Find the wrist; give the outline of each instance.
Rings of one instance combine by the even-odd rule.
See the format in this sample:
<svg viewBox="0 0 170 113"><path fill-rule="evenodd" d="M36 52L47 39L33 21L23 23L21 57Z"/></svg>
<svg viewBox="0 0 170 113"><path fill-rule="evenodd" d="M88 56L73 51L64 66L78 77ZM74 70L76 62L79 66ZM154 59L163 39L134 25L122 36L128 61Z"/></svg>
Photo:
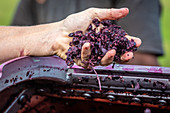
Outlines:
<svg viewBox="0 0 170 113"><path fill-rule="evenodd" d="M53 55L55 53L53 49L53 45L56 43L56 39L59 38L62 33L61 22L55 22L57 23L45 24L34 26L28 27L26 28L28 32L27 33L23 40L23 45L25 56L42 56Z"/></svg>

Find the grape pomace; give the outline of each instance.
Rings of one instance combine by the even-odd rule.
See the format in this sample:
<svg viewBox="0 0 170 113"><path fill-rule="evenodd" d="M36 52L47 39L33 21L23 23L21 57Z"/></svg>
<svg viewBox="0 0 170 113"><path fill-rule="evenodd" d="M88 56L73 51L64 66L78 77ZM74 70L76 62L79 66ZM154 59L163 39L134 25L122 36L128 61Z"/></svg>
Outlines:
<svg viewBox="0 0 170 113"><path fill-rule="evenodd" d="M71 37L73 37L72 42L70 42L70 49L69 47L67 54L66 52L67 57L66 61L67 65L71 66L74 64L74 60L72 59L81 59L81 50L84 43L89 42L91 45L90 50L91 48L91 54L88 61L82 61L82 63L83 63L89 67L93 67L100 64L101 60L108 50L114 49L116 50L116 54L114 58L115 63L120 61L121 54L122 55L126 52L132 52L137 50L136 44L133 39L129 40L124 36L128 34L121 28L121 27L114 24L109 20L101 21L101 22L97 19L95 19L91 22L93 23L89 25L84 35L82 31L77 31L69 34L68 36ZM101 29L99 30L97 32L97 29ZM91 25L93 24L94 26Z"/></svg>

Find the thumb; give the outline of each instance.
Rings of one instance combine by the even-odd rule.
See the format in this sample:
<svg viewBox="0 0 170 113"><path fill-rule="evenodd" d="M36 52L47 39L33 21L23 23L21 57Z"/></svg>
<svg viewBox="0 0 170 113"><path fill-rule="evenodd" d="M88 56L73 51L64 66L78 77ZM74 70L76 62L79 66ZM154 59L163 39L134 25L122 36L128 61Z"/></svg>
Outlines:
<svg viewBox="0 0 170 113"><path fill-rule="evenodd" d="M124 17L129 13L129 9L127 8L113 9L115 8L108 9L94 8L90 8L84 11L86 11L86 12L92 19L97 17L98 18L101 20L108 20L106 19L111 20L116 20L120 19Z"/></svg>

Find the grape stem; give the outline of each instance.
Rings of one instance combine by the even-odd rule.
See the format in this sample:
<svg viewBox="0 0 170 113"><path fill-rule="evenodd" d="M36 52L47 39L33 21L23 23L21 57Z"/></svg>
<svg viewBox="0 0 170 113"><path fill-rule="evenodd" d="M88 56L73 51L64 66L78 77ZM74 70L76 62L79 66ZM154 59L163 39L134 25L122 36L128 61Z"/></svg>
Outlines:
<svg viewBox="0 0 170 113"><path fill-rule="evenodd" d="M102 89L101 88L101 84L100 79L95 69L92 67L93 70L97 77L99 88L100 92Z"/></svg>

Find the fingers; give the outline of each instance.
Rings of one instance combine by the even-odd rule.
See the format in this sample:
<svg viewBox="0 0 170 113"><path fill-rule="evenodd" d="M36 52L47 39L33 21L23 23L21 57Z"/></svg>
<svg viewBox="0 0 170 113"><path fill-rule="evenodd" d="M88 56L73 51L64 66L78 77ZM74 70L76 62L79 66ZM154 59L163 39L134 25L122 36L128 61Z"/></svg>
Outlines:
<svg viewBox="0 0 170 113"><path fill-rule="evenodd" d="M91 53L90 47L90 43L89 42L85 43L82 47L81 56L81 60L84 61L88 60L89 57Z"/></svg>
<svg viewBox="0 0 170 113"><path fill-rule="evenodd" d="M121 61L123 62L126 62L133 58L133 52L128 52L124 53L121 57ZM125 38L126 36L129 40L133 39L136 43L136 47L139 47L140 46L142 42L140 38L137 38L132 36L126 35Z"/></svg>
<svg viewBox="0 0 170 113"><path fill-rule="evenodd" d="M133 58L133 52L128 52L124 53L121 57L121 61L126 61L124 62L128 61Z"/></svg>
<svg viewBox="0 0 170 113"><path fill-rule="evenodd" d="M115 55L116 53L116 51L114 50L109 50L102 59L101 61L101 65L104 65L102 66L107 65L108 65L112 63Z"/></svg>
<svg viewBox="0 0 170 113"><path fill-rule="evenodd" d="M97 17L98 18L101 20L107 20L105 19L112 20L117 20L122 18L126 16L129 12L128 8L114 9L115 8L109 9L103 9L95 8L91 8L87 10L88 12L88 16L89 14L92 19Z"/></svg>
<svg viewBox="0 0 170 113"><path fill-rule="evenodd" d="M114 59L114 57L116 53L117 52L113 49L114 50L109 50L102 59L100 65L104 65L102 66L107 65L108 65L112 63ZM82 48L81 57L81 61L87 61L91 53L90 48L90 43L85 43ZM121 56L121 61L125 62L128 61L133 58L133 52L127 52Z"/></svg>
<svg viewBox="0 0 170 113"><path fill-rule="evenodd" d="M127 37L130 41L132 39L136 42L136 46L139 47L140 46L142 42L140 38L135 37L127 35L124 37Z"/></svg>
<svg viewBox="0 0 170 113"><path fill-rule="evenodd" d="M81 66L85 68L88 68L88 64L82 63L85 61L87 61L91 53L90 47L90 43L89 42L85 43L82 47L81 56L81 60L75 59L74 60L75 63L79 66Z"/></svg>

